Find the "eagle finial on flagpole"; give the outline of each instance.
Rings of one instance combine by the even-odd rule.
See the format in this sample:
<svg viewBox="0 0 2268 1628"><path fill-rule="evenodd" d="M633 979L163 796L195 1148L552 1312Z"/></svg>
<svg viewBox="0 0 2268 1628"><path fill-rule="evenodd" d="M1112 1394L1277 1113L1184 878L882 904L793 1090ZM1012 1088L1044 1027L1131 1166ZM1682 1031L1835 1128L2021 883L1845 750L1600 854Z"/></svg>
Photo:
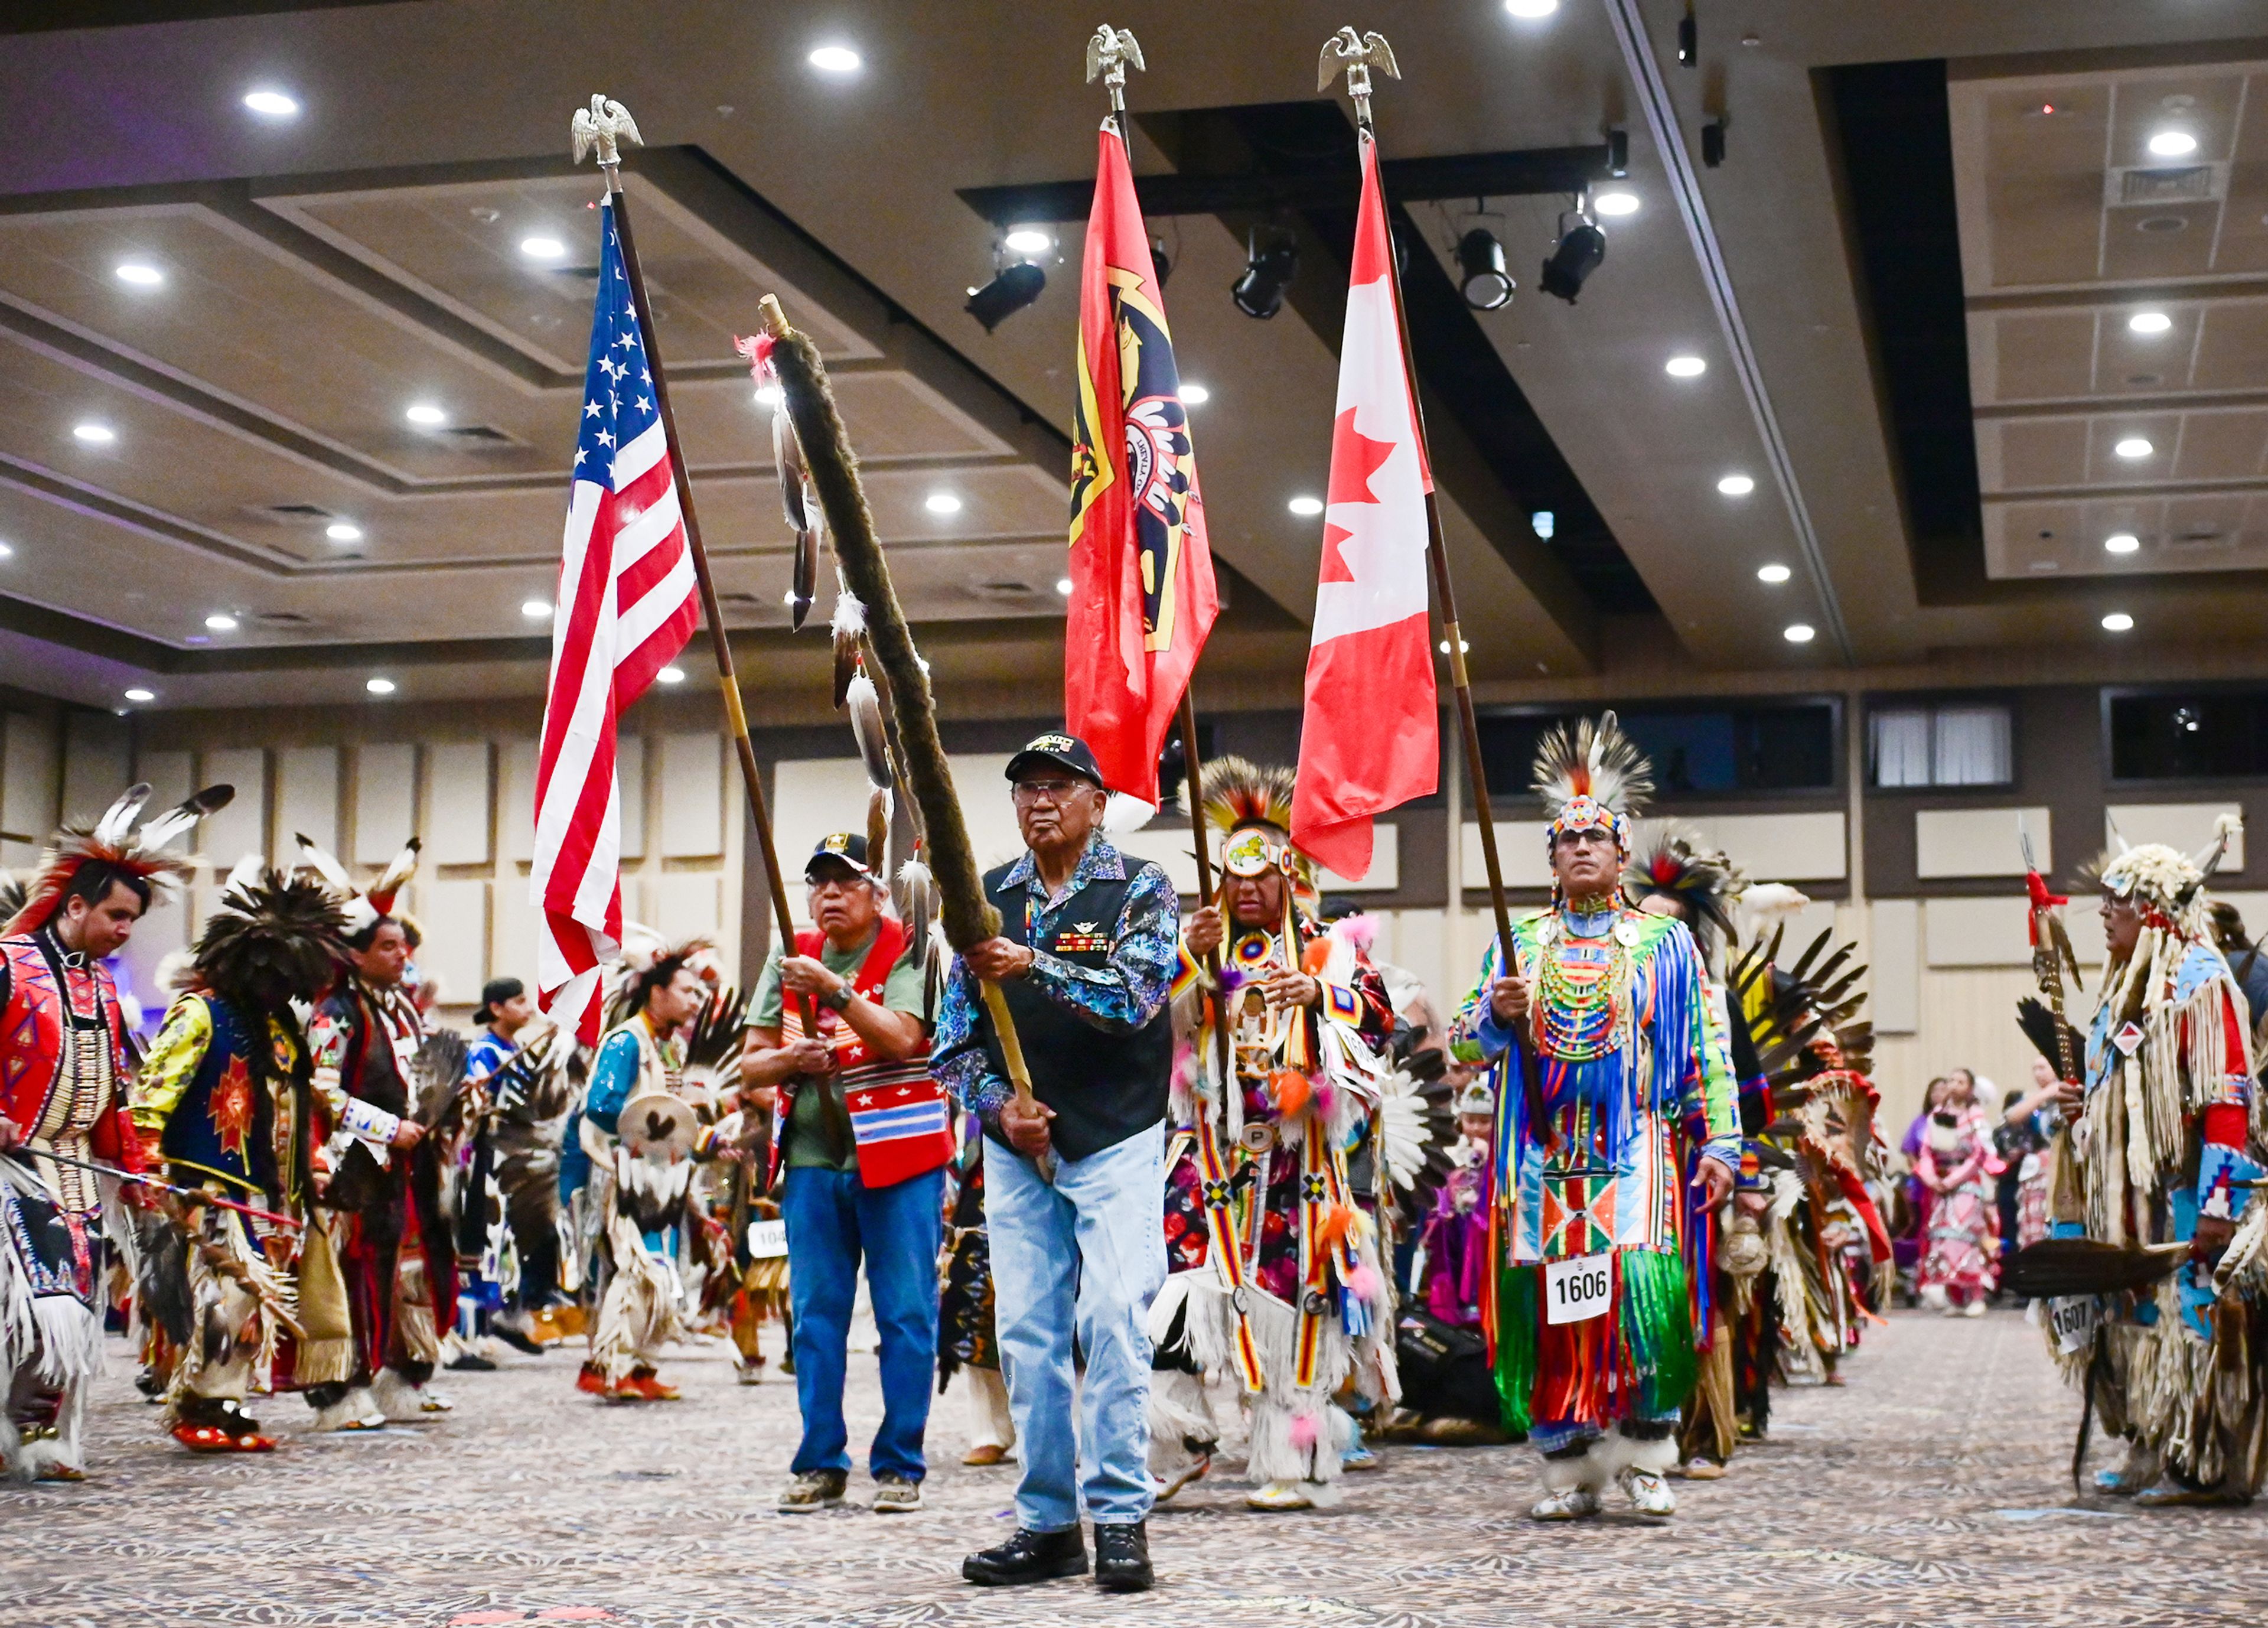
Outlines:
<svg viewBox="0 0 2268 1628"><path fill-rule="evenodd" d="M1318 91L1327 90L1343 69L1346 76L1347 91L1356 106L1359 122L1366 130L1371 125L1369 99L1372 93L1371 70L1374 67L1390 78L1402 77L1390 47L1384 36L1374 31L1363 36L1350 24L1325 42L1319 59Z"/></svg>
<svg viewBox="0 0 2268 1628"><path fill-rule="evenodd" d="M1091 84L1101 75L1111 97L1113 114L1123 118L1127 66L1130 64L1137 70L1147 71L1138 43L1130 30L1117 29L1106 23L1101 26L1086 45L1086 80Z"/></svg>
<svg viewBox="0 0 2268 1628"><path fill-rule="evenodd" d="M619 144L622 139L637 145L644 144L633 118L623 105L600 93L593 93L589 107L577 109L571 124L573 160L579 165L595 148L598 165L608 174L610 190L618 189Z"/></svg>

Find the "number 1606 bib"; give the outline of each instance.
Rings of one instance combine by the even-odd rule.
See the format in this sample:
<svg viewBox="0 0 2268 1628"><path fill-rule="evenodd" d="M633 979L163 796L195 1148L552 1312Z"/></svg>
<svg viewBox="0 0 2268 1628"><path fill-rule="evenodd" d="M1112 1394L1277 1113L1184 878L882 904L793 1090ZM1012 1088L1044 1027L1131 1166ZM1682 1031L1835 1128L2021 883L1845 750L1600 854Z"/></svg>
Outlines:
<svg viewBox="0 0 2268 1628"><path fill-rule="evenodd" d="M1545 1263L1543 1285L1547 1323L1555 1325L1588 1320L1607 1313L1612 1302L1613 1258L1610 1254L1598 1254Z"/></svg>

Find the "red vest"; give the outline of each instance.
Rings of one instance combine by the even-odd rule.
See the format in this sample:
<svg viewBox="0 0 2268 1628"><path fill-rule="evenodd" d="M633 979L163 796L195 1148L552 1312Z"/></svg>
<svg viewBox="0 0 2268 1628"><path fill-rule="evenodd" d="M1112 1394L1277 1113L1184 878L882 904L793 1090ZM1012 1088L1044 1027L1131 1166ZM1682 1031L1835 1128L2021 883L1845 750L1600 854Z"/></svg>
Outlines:
<svg viewBox="0 0 2268 1628"><path fill-rule="evenodd" d="M850 1113L861 1180L870 1188L886 1187L942 1167L956 1151L943 1093L926 1069L927 1042L910 1057L902 1060L878 1059L842 1015L825 1006L816 1006L817 1037L828 1045L840 1064L837 1079ZM888 977L905 951L907 936L902 924L887 917L878 919L876 939L850 983L853 993L878 1006L883 1005ZM783 1161L784 1141L795 1098L806 1080L792 1076L782 1084L777 1096L767 1185L777 1180ZM791 1043L805 1036L800 1002L783 990L782 1040ZM796 954L818 960L828 944L823 932L814 927L796 934Z"/></svg>
<svg viewBox="0 0 2268 1628"><path fill-rule="evenodd" d="M40 1123L58 1079L66 1014L65 995L36 936L27 935L0 939L0 964L7 973L6 1002L0 1009L0 1111L27 1135ZM144 1168L138 1138L132 1131L125 1094L132 1065L125 1042L125 1023L110 972L99 962L90 962L85 969L102 1009L113 1047L117 1099L92 1130L89 1141L99 1158L139 1173Z"/></svg>

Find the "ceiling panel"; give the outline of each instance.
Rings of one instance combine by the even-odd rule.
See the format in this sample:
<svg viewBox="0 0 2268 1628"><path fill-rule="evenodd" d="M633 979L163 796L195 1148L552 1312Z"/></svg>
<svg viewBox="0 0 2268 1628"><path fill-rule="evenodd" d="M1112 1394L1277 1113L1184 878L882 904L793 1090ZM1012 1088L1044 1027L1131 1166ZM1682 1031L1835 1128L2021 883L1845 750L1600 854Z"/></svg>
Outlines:
<svg viewBox="0 0 2268 1628"><path fill-rule="evenodd" d="M551 366L581 375L590 324L590 294L598 262L596 179L587 172L519 180L261 197L261 204L412 286L436 297ZM664 353L680 365L734 365L733 337L754 331L758 300L767 292L778 294L792 310L809 313L810 331L827 359L873 357L876 349L786 277L709 226L664 191L630 179L633 225ZM565 251L556 259L530 257L520 247L529 238L553 238Z"/></svg>

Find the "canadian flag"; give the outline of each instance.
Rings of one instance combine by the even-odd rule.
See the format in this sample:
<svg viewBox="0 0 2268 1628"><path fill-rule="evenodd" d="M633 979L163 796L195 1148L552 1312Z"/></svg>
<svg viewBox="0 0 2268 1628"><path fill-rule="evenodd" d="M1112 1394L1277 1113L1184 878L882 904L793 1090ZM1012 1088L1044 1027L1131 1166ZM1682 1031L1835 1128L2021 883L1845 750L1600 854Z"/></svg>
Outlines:
<svg viewBox="0 0 2268 1628"><path fill-rule="evenodd" d="M1373 860L1373 816L1436 790L1439 751L1435 677L1430 645L1426 495L1432 487L1404 363L1391 244L1377 174L1374 139L1366 131L1360 136L1361 187L1336 407L1318 593L1315 602L1292 835L1297 847L1351 881L1365 877Z"/></svg>

